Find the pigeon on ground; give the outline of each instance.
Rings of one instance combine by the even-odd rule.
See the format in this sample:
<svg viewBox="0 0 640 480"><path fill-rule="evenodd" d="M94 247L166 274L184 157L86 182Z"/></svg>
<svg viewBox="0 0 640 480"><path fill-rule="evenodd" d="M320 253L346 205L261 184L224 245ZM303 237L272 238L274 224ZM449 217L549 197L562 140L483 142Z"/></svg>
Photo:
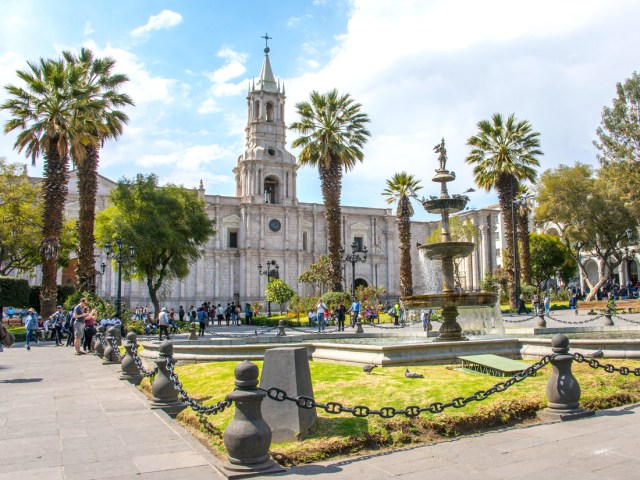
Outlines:
<svg viewBox="0 0 640 480"><path fill-rule="evenodd" d="M405 372L405 377L410 378L423 378L425 377L421 374L413 372L410 372L407 368Z"/></svg>
<svg viewBox="0 0 640 480"><path fill-rule="evenodd" d="M590 353L586 354L585 357L594 358L602 358L604 355L603 349L601 348L600 347L597 351Z"/></svg>
<svg viewBox="0 0 640 480"><path fill-rule="evenodd" d="M362 367L363 371L367 373L368 374L370 374L373 369L377 367L376 365L371 364L367 364Z"/></svg>

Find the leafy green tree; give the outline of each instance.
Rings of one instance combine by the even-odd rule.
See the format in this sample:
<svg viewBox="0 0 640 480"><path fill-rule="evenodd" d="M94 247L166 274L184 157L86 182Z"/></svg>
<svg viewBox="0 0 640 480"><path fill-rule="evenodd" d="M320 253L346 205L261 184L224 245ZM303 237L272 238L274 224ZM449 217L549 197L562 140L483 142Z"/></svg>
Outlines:
<svg viewBox="0 0 640 480"><path fill-rule="evenodd" d="M531 256L532 278L538 289L546 289L548 282L551 278L570 275L574 276L577 270L576 264L567 248L558 237L553 235L530 233ZM571 275L571 266L573 266L573 274Z"/></svg>
<svg viewBox="0 0 640 480"><path fill-rule="evenodd" d="M599 149L598 159L603 163L623 161L634 162L640 162L640 76L635 71L631 77L620 83L615 84L617 96L613 99L613 106L603 108L601 125L595 130L599 141L594 141L594 145Z"/></svg>
<svg viewBox="0 0 640 480"><path fill-rule="evenodd" d="M377 287L374 285L369 285L365 287L361 285L356 288L356 297L361 303L362 309L371 308L377 307L378 303L383 295L387 293L386 287L382 286Z"/></svg>
<svg viewBox="0 0 640 480"><path fill-rule="evenodd" d="M361 112L361 105L353 100L349 94L340 95L335 89L323 95L315 91L311 92L309 102L300 102L295 106L300 120L291 124L289 128L301 135L293 141L293 148L302 147L298 160L300 164L318 168L324 202L328 244L329 268L328 285L335 291L342 291L341 263L339 250L341 245L341 198L343 170L348 173L364 156L362 149L371 133L364 127L369 121L368 115Z"/></svg>
<svg viewBox="0 0 640 480"><path fill-rule="evenodd" d="M527 181L533 183L536 179L539 162L538 158L543 154L540 148L539 133L535 131L527 120L517 121L513 113L505 120L501 114L495 113L490 120L482 120L477 124L478 132L466 141L471 150L465 161L472 166L475 182L479 187L487 191L493 189L497 191L501 213L505 229L504 234L507 239L511 239L513 235L512 209L519 183ZM509 278L509 299L511 308L516 309L519 279L514 275L518 265L514 265L514 245L507 240L507 261L505 268Z"/></svg>
<svg viewBox="0 0 640 480"><path fill-rule="evenodd" d="M330 263L329 257L326 255L320 255L316 262L309 265L307 269L299 276L298 281L304 284L312 286L316 294L320 296L323 294L326 288L329 277Z"/></svg>
<svg viewBox="0 0 640 480"><path fill-rule="evenodd" d="M592 299L617 267L621 264L625 256L624 247L629 245L630 240L627 235L627 230L637 231L638 222L615 191L607 188L606 180L597 177L590 166L577 163L572 167L561 165L542 174L538 187L536 217L536 223L552 225L560 234L560 238L577 264L590 289L587 299ZM599 280L594 284L590 281L585 268L586 258L581 253L588 253L599 259Z"/></svg>
<svg viewBox="0 0 640 480"><path fill-rule="evenodd" d="M202 256L206 243L215 234L214 221L208 218L203 201L199 200L195 191L174 185L158 186L158 178L154 174L146 176L139 174L133 180L121 179L110 195L111 206L99 213L96 219L96 237L101 247L119 237L125 245L132 245L136 247L135 256L130 263L123 266L125 278L137 278L145 281L155 312L159 312L159 293L165 284L176 278L181 279L188 275L190 266Z"/></svg>
<svg viewBox="0 0 640 480"><path fill-rule="evenodd" d="M80 117L77 128L86 130L86 134L94 140L73 152L72 160L77 170L77 181L79 196L78 239L78 252L77 281L76 286L79 291L95 291L94 229L99 155L99 148L107 139L114 139L122 133L124 125L128 122L128 116L118 109L134 103L129 96L118 91L128 79L126 75L112 73L116 62L111 58L95 58L91 50L82 48L79 57L67 51L63 53L66 62L76 67L81 74L80 83L81 87L74 92L78 101L95 105L93 109L94 120L89 123Z"/></svg>
<svg viewBox="0 0 640 480"><path fill-rule="evenodd" d="M634 217L640 223L640 162L633 162L623 161L621 162L611 162L603 164L599 170L598 175L601 185L613 194L621 199Z"/></svg>
<svg viewBox="0 0 640 480"><path fill-rule="evenodd" d="M306 316L310 310L315 311L315 307L317 302L317 297L310 296L302 297L297 296L299 295L294 295L294 297L290 300L289 305L289 309L295 313L298 319L302 315Z"/></svg>
<svg viewBox="0 0 640 480"><path fill-rule="evenodd" d="M41 59L38 63L28 62L28 69L16 71L24 86L5 85L8 99L0 105L0 109L7 110L10 117L4 128L5 133L18 132L14 147L20 152L24 151L34 165L37 157L44 156L44 176L41 186L41 196L43 201L42 218L42 240L40 251L42 263L41 314L48 317L55 311L57 286L56 282L61 233L63 229L63 212L67 194L69 151L77 152L96 141L77 127L84 122L91 122L94 117L93 110L97 106L90 102L77 102L75 94L80 86L79 81L81 75L77 68L60 60Z"/></svg>
<svg viewBox="0 0 640 480"><path fill-rule="evenodd" d="M481 283L480 287L481 291L486 292L498 292L500 288L499 284L495 277L490 273L486 273L484 278Z"/></svg>
<svg viewBox="0 0 640 480"><path fill-rule="evenodd" d="M421 189L420 181L413 176L403 171L404 172L395 173L392 178L386 181L387 187L383 190L382 195L387 197L387 204L397 203L396 215L397 215L400 244L400 292L401 296L409 296L413 294L412 275L411 248L411 225L410 220L414 213L409 197L415 192Z"/></svg>
<svg viewBox="0 0 640 480"><path fill-rule="evenodd" d="M279 279L272 279L267 283L265 297L268 302L278 303L280 306L280 312L284 312L284 304L290 301L297 293L285 282Z"/></svg>

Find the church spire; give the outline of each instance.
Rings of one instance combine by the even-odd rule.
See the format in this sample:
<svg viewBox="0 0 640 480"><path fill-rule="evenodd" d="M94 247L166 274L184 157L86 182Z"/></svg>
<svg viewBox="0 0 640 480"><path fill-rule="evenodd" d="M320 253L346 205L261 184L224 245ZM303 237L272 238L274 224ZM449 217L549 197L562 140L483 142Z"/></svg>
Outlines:
<svg viewBox="0 0 640 480"><path fill-rule="evenodd" d="M269 55L270 49L268 46L268 40L272 38L265 34L266 36L260 37L265 39L265 46L264 50L265 56L261 70L259 79L257 83L258 91L264 91L268 92L277 93L279 90L274 77L270 63L269 59Z"/></svg>

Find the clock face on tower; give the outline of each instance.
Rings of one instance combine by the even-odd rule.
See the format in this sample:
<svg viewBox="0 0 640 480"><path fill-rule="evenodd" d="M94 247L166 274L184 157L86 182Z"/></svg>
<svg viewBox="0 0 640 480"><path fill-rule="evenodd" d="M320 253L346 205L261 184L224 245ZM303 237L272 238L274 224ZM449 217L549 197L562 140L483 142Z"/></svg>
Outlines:
<svg viewBox="0 0 640 480"><path fill-rule="evenodd" d="M268 225L271 231L276 232L280 230L281 226L281 225L280 221L276 219L271 219L273 220L270 220Z"/></svg>

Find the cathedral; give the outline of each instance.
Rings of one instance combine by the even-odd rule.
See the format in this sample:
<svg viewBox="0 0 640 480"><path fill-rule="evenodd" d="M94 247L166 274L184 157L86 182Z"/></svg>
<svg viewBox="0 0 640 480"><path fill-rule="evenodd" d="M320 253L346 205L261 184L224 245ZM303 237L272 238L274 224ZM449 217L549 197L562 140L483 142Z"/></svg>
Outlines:
<svg viewBox="0 0 640 480"><path fill-rule="evenodd" d="M278 276L302 296L313 294L310 287L298 282L298 277L320 256L327 253L327 239L323 204L305 203L298 200L296 181L298 166L295 156L286 150L285 87L276 81L270 64L269 49L265 47L265 54L259 78L250 86L247 99L247 121L245 131L245 150L239 156L234 170L236 187L234 197L208 194L201 183L196 192L205 203L208 216L216 221L217 235L211 238L201 258L192 266L188 276L169 284L160 303L169 307L199 305L205 301L220 303L235 302L241 304L263 300L267 278L264 271L277 265ZM396 215L391 209L360 206L342 206L342 243L348 251L352 242L367 248L366 262L357 264L352 279L352 265L348 264L344 274L346 291L350 290L352 284L384 286L390 299L399 297L399 240ZM459 265L459 284L463 290L478 290L483 277L501 263L502 241L498 207L464 211L459 215L465 220L470 220L478 229L476 251ZM105 274L97 277L97 293L108 298L116 298L117 274L107 260L103 251L96 249L96 265L104 261L108 264ZM150 304L144 281L122 282L122 301L130 306ZM438 226L438 220L428 222L412 222L412 238L414 242L423 242ZM412 250L414 292L423 293L427 283L422 273L418 250ZM68 216L76 216L79 209L75 172L71 172L69 195L66 208ZM97 210L105 209L109 192L116 185L112 180L99 176ZM75 262L60 272L60 284L74 284Z"/></svg>

